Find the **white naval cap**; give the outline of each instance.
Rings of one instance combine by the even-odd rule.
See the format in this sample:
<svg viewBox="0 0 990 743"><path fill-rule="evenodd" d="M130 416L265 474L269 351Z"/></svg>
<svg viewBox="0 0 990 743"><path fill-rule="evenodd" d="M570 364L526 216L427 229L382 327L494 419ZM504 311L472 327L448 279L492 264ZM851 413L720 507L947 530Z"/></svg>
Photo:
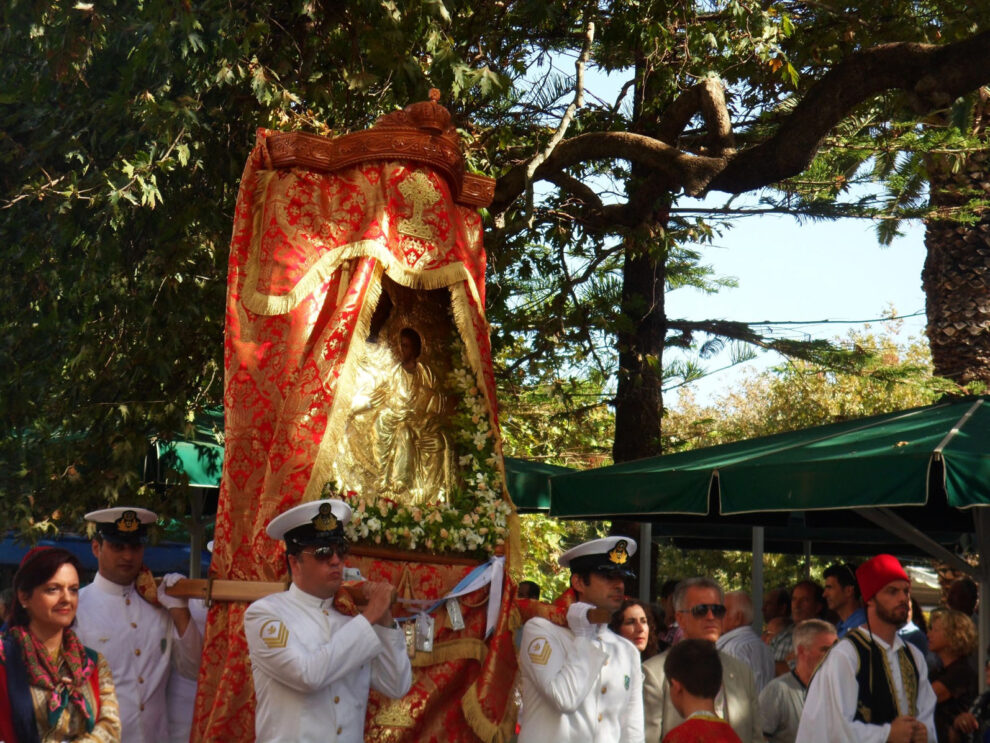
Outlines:
<svg viewBox="0 0 990 743"><path fill-rule="evenodd" d="M337 499L327 499L300 504L275 517L266 528L266 533L273 539L283 539L302 545L334 542L344 538L343 526L350 521L352 511L349 505Z"/></svg>
<svg viewBox="0 0 990 743"><path fill-rule="evenodd" d="M558 561L562 567L569 568L574 573L582 573L587 571L608 572L618 572L628 576L633 575L628 559L637 552L637 542L626 536L612 536L589 541L572 548L561 555Z"/></svg>
<svg viewBox="0 0 990 743"><path fill-rule="evenodd" d="M147 532L147 525L156 522L158 517L156 513L144 508L129 506L120 506L92 511L83 516L86 521L96 524L98 533L104 538L112 542L141 543L145 540Z"/></svg>

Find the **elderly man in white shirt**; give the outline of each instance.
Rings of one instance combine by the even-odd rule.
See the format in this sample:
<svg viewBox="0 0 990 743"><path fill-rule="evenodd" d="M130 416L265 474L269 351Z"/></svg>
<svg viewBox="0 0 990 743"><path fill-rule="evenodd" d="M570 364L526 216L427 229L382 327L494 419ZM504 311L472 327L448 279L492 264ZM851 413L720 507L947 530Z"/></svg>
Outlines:
<svg viewBox="0 0 990 743"><path fill-rule="evenodd" d="M753 629L754 609L750 596L744 591L733 591L725 594L724 601L726 612L723 622L723 632L716 642L718 649L743 661L751 668L758 694L774 677L774 662L772 653L767 645Z"/></svg>
<svg viewBox="0 0 990 743"><path fill-rule="evenodd" d="M163 743L169 740L166 691L170 675L174 671L194 680L198 674L202 645L200 632L192 621L186 600L166 596L165 588L183 576L176 574L167 575L157 590L150 575L143 567L144 545L148 524L157 521L157 514L146 509L126 506L99 510L86 514L84 519L96 525L96 535L92 541L92 549L98 563L98 572L92 584L80 589L76 631L83 644L98 651L106 658L112 673L121 715L123 743Z"/></svg>
<svg viewBox="0 0 990 743"><path fill-rule="evenodd" d="M805 701L808 686L817 668L837 639L836 626L819 619L807 619L793 630L793 648L796 660L794 669L772 680L760 694L759 700L763 731L769 743L796 743L797 731Z"/></svg>
<svg viewBox="0 0 990 743"><path fill-rule="evenodd" d="M520 651L522 709L518 743L641 743L645 740L640 655L632 643L608 629L607 622L591 624L587 615L590 608L606 609L609 617L619 608L624 597L624 578L630 575L628 560L636 551L636 542L626 537L609 537L584 543L564 553L559 559L561 566L571 569L571 587L575 600L567 610L567 628L541 618L531 618L523 627Z"/></svg>
<svg viewBox="0 0 990 743"><path fill-rule="evenodd" d="M288 590L256 601L246 610L244 622L257 701L255 726L258 743L362 743L370 687L391 698L402 698L411 688L412 674L403 631L396 627L391 615L392 585L367 581L363 586L367 605L357 616L347 616L334 609L334 597L343 582L344 560L350 549L342 528L352 516L349 505L333 499L301 504L272 519L266 531L272 539L284 539L292 582Z"/></svg>
<svg viewBox="0 0 990 743"><path fill-rule="evenodd" d="M879 555L862 564L855 573L867 608L867 624L849 631L832 649L811 681L797 734L797 740L806 743L856 742L861 743L935 743L934 710L937 698L927 678L927 666L921 651L899 638L897 631L907 620L910 598L910 580L899 561L891 555Z"/></svg>

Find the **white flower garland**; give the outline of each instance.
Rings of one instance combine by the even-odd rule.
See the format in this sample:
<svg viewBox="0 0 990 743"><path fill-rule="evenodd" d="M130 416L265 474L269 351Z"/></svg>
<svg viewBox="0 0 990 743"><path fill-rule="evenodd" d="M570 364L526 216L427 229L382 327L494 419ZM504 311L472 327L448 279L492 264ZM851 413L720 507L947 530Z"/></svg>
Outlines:
<svg viewBox="0 0 990 743"><path fill-rule="evenodd" d="M498 545L506 542L508 517L512 509L502 496L503 484L500 472L500 459L482 391L478 387L463 343L455 331L451 351L456 365L447 378L448 387L458 398L457 408L451 419L456 460L463 484L444 501L420 506L407 506L385 497L368 498L353 489L339 496L352 506L353 515L344 532L354 542L390 546L400 549L434 552L451 552L490 556ZM328 483L324 490L325 497L332 497L338 490Z"/></svg>

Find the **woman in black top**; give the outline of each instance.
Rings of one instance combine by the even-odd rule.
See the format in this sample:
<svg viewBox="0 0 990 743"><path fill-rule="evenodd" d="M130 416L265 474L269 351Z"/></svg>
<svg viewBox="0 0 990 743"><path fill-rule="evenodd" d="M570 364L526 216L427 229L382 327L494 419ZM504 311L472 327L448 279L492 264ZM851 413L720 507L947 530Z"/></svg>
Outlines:
<svg viewBox="0 0 990 743"><path fill-rule="evenodd" d="M978 678L972 655L976 648L977 638L975 626L970 618L961 612L948 609L934 612L928 634L930 651L938 656L942 668L931 673L929 678L936 696L935 725L939 741L949 741L953 722L960 713L967 711L977 696L978 688Z"/></svg>

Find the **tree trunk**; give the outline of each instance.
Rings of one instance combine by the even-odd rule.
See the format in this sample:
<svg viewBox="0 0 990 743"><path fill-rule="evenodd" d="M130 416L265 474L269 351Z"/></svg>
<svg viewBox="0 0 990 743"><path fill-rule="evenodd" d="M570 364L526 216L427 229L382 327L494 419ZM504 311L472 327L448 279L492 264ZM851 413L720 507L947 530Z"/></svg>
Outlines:
<svg viewBox="0 0 990 743"><path fill-rule="evenodd" d="M926 238L927 256L922 276L926 296L927 332L936 374L950 379L961 385L974 381L990 382L990 209L985 205L990 203L990 151L982 150L968 155L962 166L953 173L951 161L944 157L929 161L930 203L933 208L946 214L946 218L933 217L926 220ZM949 218L948 210L963 205L978 197L984 203L978 208L978 221L973 224L962 224ZM986 140L990 121L990 99L985 95L981 98L975 122L977 134Z"/></svg>
<svg viewBox="0 0 990 743"><path fill-rule="evenodd" d="M664 338L666 333L665 296L665 259L658 255L654 243L663 230L662 225L654 224L627 238L623 271L623 289L622 296L623 326L617 330L617 344L619 364L615 410L615 437L613 445L613 456L615 463L659 454L662 410L661 377Z"/></svg>

